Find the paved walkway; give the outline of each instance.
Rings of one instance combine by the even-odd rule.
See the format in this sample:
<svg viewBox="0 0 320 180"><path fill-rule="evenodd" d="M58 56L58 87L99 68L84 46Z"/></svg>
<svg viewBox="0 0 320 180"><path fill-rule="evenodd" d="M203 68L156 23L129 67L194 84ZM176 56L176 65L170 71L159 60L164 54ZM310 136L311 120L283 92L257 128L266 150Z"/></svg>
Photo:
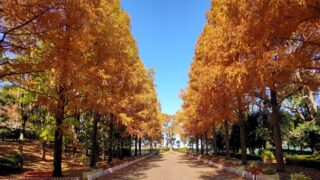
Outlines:
<svg viewBox="0 0 320 180"><path fill-rule="evenodd" d="M199 180L207 180L211 179L216 180L240 180L241 178L226 173L195 160L190 160L183 154L177 153L172 154L164 154L158 155L146 160L134 164L129 167L104 177L99 178L101 179L120 180Z"/></svg>

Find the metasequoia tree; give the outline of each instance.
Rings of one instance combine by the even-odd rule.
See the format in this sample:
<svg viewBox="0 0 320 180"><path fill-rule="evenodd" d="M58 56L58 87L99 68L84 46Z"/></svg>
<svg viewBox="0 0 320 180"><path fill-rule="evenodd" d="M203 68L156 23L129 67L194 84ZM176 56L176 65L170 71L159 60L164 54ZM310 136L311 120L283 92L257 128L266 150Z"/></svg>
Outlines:
<svg viewBox="0 0 320 180"><path fill-rule="evenodd" d="M198 107L197 102L209 106L201 100L202 96L211 103L213 109L220 109L215 113L220 114L220 118L225 121L226 114L233 118L232 109L237 109L237 116L239 120L241 135L241 145L243 154L243 163L245 163L245 143L243 127L244 111L250 102L248 96L253 96L262 100L269 104L272 112L272 123L278 170L283 171L284 167L279 117L279 111L282 101L303 89L309 92L309 99L314 102L313 92L318 84L318 47L319 34L318 30L319 20L319 4L315 1L282 1L278 0L268 1L259 0L253 1L221 1L212 1L212 8L207 14L208 21L198 41L193 65L190 72L190 79L188 88L195 90L187 99L182 98L186 103ZM217 94L208 99L210 90ZM195 109L196 114L204 115L205 113ZM231 106L221 110L225 103ZM316 104L312 109L317 112ZM207 121L203 116L201 121ZM191 103L188 99L194 99Z"/></svg>
<svg viewBox="0 0 320 180"><path fill-rule="evenodd" d="M138 139L145 137L149 140L150 147L152 147L152 140L160 141L162 135L160 134L163 121L162 119L162 115L160 112L160 105L158 101L157 96L155 89L154 80L153 76L154 72L153 70L146 71L140 71L141 75L135 81L141 85L136 87L138 88L133 96L127 96L125 110L122 112L125 112L127 116L132 120L126 123L126 132L131 135L136 137L135 146L135 156L137 152L137 147Z"/></svg>
<svg viewBox="0 0 320 180"><path fill-rule="evenodd" d="M314 64L311 59L315 51L307 43L288 43L300 38L300 28L305 28L306 23L308 28L313 29L310 23L316 23L319 12L317 9L317 3L311 4L305 4L300 2L282 1L256 1L252 2L246 1L230 1L222 5L228 10L222 11L226 20L223 24L232 23L233 27L238 30L237 33L232 33L230 37L232 37L234 42L233 45L237 50L230 49L234 56L233 60L240 60L244 61L245 65L250 72L250 75L244 77L259 77L252 81L255 86L263 89L268 88L270 97L269 101L272 111L272 124L274 135L274 140L276 148L277 168L280 171L284 170L284 165L282 151L282 143L279 122L279 111L282 100L294 93L298 89L300 89L299 85L283 88L293 82L295 73L301 69ZM303 52L310 57L302 58L296 55L300 48L306 48L307 45L309 53ZM215 14L211 14L208 18L218 19L219 17ZM239 17L243 18L243 21L239 21ZM249 90L253 89L249 85Z"/></svg>
<svg viewBox="0 0 320 180"><path fill-rule="evenodd" d="M40 45L38 40L39 37L49 35L47 34L61 27L59 15L60 14L55 12L61 7L62 1L46 1L48 0L40 1L4 1L0 3L0 79L12 75L30 73L39 71L38 67L42 65L37 62L32 61L22 63L16 59L16 54L24 53L29 53L36 47Z"/></svg>
<svg viewBox="0 0 320 180"><path fill-rule="evenodd" d="M91 110L95 113L94 124L99 121L99 117L112 113L111 124L119 113L117 110L123 97L130 93L130 79L136 69L136 64L140 61L137 56L136 44L130 32L130 23L128 15L121 9L119 0L114 1L58 1L60 3L50 10L52 20L48 20L51 26L56 24L55 28L44 34L37 35L35 41L38 46L32 47L32 51L21 52L17 52L17 62L28 65L32 62L40 65L36 67L36 73L24 75L23 79L14 76L7 78L13 83L31 92L38 94L38 103L47 107L48 111L54 116L56 121L55 137L54 165L53 176L62 176L61 170L63 125L64 120L87 110ZM13 20L9 19L8 24ZM18 5L25 6L23 3ZM139 78L137 75L132 77Z"/></svg>

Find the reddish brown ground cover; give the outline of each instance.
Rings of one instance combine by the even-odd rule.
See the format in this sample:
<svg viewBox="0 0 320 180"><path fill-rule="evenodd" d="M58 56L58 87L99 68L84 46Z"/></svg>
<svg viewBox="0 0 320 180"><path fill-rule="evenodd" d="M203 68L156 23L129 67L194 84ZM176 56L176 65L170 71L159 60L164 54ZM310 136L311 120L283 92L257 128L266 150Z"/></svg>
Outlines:
<svg viewBox="0 0 320 180"><path fill-rule="evenodd" d="M34 142L29 141L24 143L24 167L23 171L19 172L0 172L0 179L5 178L19 178L23 177L25 173L32 172L44 172L41 174L50 174L52 170L53 158L53 146L48 144L46 156L46 161L41 161L41 146L39 142L34 141ZM88 163L81 163L80 158L80 152L76 153L73 157L73 153L71 152L63 152L63 159L62 163L63 173L64 176L73 177L78 177L82 176L82 172L88 170ZM0 141L0 156L7 157L18 153L18 142L6 141ZM113 162L109 164L105 161L98 162L97 166L101 168L108 168L122 163L126 161L131 161L139 157L133 157L131 158L126 158L121 161L115 158Z"/></svg>

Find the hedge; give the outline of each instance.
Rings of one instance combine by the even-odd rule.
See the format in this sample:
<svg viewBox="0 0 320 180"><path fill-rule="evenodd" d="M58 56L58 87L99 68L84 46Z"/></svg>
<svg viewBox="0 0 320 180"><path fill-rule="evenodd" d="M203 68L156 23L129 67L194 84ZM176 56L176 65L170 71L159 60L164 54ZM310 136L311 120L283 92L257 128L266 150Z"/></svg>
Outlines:
<svg viewBox="0 0 320 180"><path fill-rule="evenodd" d="M0 157L0 169L19 170L22 170L23 166L23 157L21 155L17 154L16 154L10 157Z"/></svg>

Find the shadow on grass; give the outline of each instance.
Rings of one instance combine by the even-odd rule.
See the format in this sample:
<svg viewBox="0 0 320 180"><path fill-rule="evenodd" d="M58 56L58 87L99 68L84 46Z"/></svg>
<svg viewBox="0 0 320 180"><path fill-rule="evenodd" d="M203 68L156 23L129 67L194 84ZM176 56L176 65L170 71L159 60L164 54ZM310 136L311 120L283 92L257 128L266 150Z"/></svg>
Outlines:
<svg viewBox="0 0 320 180"><path fill-rule="evenodd" d="M155 155L155 156L148 159L143 160L137 163L133 164L128 167L121 170L115 172L107 176L105 176L98 179L108 179L127 180L133 180L146 179L147 177L145 173L144 172L150 169L160 167L154 163L161 161L164 161L163 155L159 154L161 155Z"/></svg>

